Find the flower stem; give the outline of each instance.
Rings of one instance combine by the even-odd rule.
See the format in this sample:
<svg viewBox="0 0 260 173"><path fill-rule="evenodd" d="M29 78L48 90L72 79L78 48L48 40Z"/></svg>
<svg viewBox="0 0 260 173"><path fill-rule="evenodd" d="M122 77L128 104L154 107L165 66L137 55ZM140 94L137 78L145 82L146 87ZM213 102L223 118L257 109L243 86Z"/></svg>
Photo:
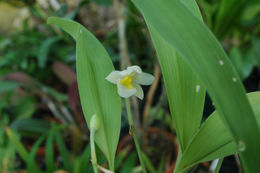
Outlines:
<svg viewBox="0 0 260 173"><path fill-rule="evenodd" d="M95 133L95 129L92 128L90 131L90 138L91 150L91 154L92 164L94 172L94 173L98 173L97 161L95 148L94 137Z"/></svg>
<svg viewBox="0 0 260 173"><path fill-rule="evenodd" d="M126 97L125 102L126 106L127 114L129 125L130 130L129 128L130 133L133 137L134 141L136 147L139 160L141 164L143 173L146 173L146 170L144 162L142 156L142 154L138 140L135 129L133 122L132 114L131 112L129 99L127 98Z"/></svg>

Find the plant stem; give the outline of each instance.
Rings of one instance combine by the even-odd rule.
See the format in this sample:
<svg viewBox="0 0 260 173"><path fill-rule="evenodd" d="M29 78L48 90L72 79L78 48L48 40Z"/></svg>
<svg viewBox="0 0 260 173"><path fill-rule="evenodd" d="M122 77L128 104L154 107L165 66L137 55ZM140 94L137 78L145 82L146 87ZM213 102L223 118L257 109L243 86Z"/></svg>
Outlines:
<svg viewBox="0 0 260 173"><path fill-rule="evenodd" d="M91 154L92 164L94 172L94 173L98 173L97 161L95 148L94 137L95 133L95 129L93 128L91 128L90 133L90 138L91 150Z"/></svg>
<svg viewBox="0 0 260 173"><path fill-rule="evenodd" d="M126 98L125 101L127 113L128 121L129 123L130 133L133 137L134 141L136 147L139 160L141 164L143 173L146 173L146 170L144 162L142 156L142 154L138 140L135 129L133 122L133 120L131 112L129 99Z"/></svg>

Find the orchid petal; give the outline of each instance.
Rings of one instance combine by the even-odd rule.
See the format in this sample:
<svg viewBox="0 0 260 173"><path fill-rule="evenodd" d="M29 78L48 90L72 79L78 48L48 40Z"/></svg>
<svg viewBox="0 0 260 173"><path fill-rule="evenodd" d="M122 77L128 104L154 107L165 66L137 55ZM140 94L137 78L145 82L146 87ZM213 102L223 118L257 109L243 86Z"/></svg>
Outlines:
<svg viewBox="0 0 260 173"><path fill-rule="evenodd" d="M135 76L134 79L135 82L142 85L150 85L152 84L154 80L154 76L150 74L142 72L142 73Z"/></svg>
<svg viewBox="0 0 260 173"><path fill-rule="evenodd" d="M124 86L119 83L121 82L118 82L117 85L118 93L121 97L125 98L129 98L131 96L136 94L137 90L135 88L131 89L129 89Z"/></svg>
<svg viewBox="0 0 260 173"><path fill-rule="evenodd" d="M121 74L123 76L132 74L133 72L138 74L142 73L142 71L140 67L136 65L135 66L131 66L127 68L127 69L120 72L120 76Z"/></svg>
<svg viewBox="0 0 260 173"><path fill-rule="evenodd" d="M120 71L113 71L106 77L106 81L107 80L112 83L117 84L120 79L122 76L120 75Z"/></svg>
<svg viewBox="0 0 260 173"><path fill-rule="evenodd" d="M143 90L140 85L136 84L133 84L133 85L136 89L136 91L135 96L142 100L143 100L144 95Z"/></svg>
<svg viewBox="0 0 260 173"><path fill-rule="evenodd" d="M142 71L140 67L136 65L132 66L131 66L127 68L127 70L131 70L133 73L133 71L140 74L141 72L142 74Z"/></svg>

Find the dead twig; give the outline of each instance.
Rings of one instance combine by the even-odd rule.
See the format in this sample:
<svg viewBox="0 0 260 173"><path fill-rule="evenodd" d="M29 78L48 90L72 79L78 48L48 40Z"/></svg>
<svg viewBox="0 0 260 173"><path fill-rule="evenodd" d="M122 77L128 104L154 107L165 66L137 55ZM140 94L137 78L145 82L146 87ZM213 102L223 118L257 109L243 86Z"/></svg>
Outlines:
<svg viewBox="0 0 260 173"><path fill-rule="evenodd" d="M149 89L148 93L146 97L146 102L143 113L143 128L147 122L151 107L153 100L154 95L159 83L161 74L161 71L158 63L156 63L154 67L154 75L155 79L153 83Z"/></svg>

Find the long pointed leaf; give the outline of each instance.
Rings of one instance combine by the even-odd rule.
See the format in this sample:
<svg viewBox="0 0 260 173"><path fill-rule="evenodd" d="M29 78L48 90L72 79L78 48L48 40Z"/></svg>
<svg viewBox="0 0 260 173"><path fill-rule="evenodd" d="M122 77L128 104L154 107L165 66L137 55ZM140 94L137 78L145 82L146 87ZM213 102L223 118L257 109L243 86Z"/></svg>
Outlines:
<svg viewBox="0 0 260 173"><path fill-rule="evenodd" d="M26 162L28 155L29 155L27 150L26 150L24 146L19 139L16 133L7 127L5 127L5 130L8 137L10 141L15 148L17 152L23 160L24 161Z"/></svg>
<svg viewBox="0 0 260 173"><path fill-rule="evenodd" d="M190 68L180 57L176 51L166 42L155 32L151 32L152 38L154 41L162 71L169 102L169 104L172 114L172 116L182 151L184 151L190 140L198 129L200 125L204 103L205 94L205 90L198 80L194 72Z"/></svg>
<svg viewBox="0 0 260 173"><path fill-rule="evenodd" d="M64 167L67 169L65 170L71 171L72 169L71 161L70 160L70 156L65 144L59 131L58 130L55 134L55 137L57 144L59 152L63 161Z"/></svg>
<svg viewBox="0 0 260 173"><path fill-rule="evenodd" d="M260 152L259 148L260 144L260 133L253 112L245 95L245 91L239 78L223 49L216 39L206 26L179 0L141 0L132 0L142 13L144 16L147 23L158 32L163 39L173 46L180 55L191 68L197 73L205 87L206 87L220 114L235 140L237 145L242 145L246 146L246 149L239 152L243 167L246 172L257 172L260 168Z"/></svg>
<svg viewBox="0 0 260 173"><path fill-rule="evenodd" d="M52 129L48 134L48 139L47 137L45 148L46 148L45 155L46 168L48 173L50 173L54 171L55 170L54 157L53 144L54 132Z"/></svg>
<svg viewBox="0 0 260 173"><path fill-rule="evenodd" d="M177 134L181 147L181 151L185 151L186 147L195 133L198 129L200 125L204 103L205 93L205 89L200 83L196 75L190 68L183 60L171 45L170 45L154 30L150 27L151 36L157 52L163 75L167 92L168 98L173 120L175 125ZM187 3L194 13L201 17L193 3Z"/></svg>
<svg viewBox="0 0 260 173"><path fill-rule="evenodd" d="M38 166L35 160L35 157L38 149L41 144L45 138L45 136L43 136L39 138L34 144L28 156L27 161L27 169L29 173L33 173L36 172L40 173L42 172Z"/></svg>
<svg viewBox="0 0 260 173"><path fill-rule="evenodd" d="M77 66L77 76L81 103L87 124L89 125L91 117L95 114L99 116L100 121L100 128L95 136L95 140L97 144L104 153L109 161L110 169L114 170L114 158L119 138L121 119L121 100L116 91L116 86L105 80L106 76L114 69L111 59L102 45L90 32L81 25L75 22L65 19L61 19L52 17L48 19L48 23L56 24L70 34L76 41L76 50L77 58L76 62Z"/></svg>

